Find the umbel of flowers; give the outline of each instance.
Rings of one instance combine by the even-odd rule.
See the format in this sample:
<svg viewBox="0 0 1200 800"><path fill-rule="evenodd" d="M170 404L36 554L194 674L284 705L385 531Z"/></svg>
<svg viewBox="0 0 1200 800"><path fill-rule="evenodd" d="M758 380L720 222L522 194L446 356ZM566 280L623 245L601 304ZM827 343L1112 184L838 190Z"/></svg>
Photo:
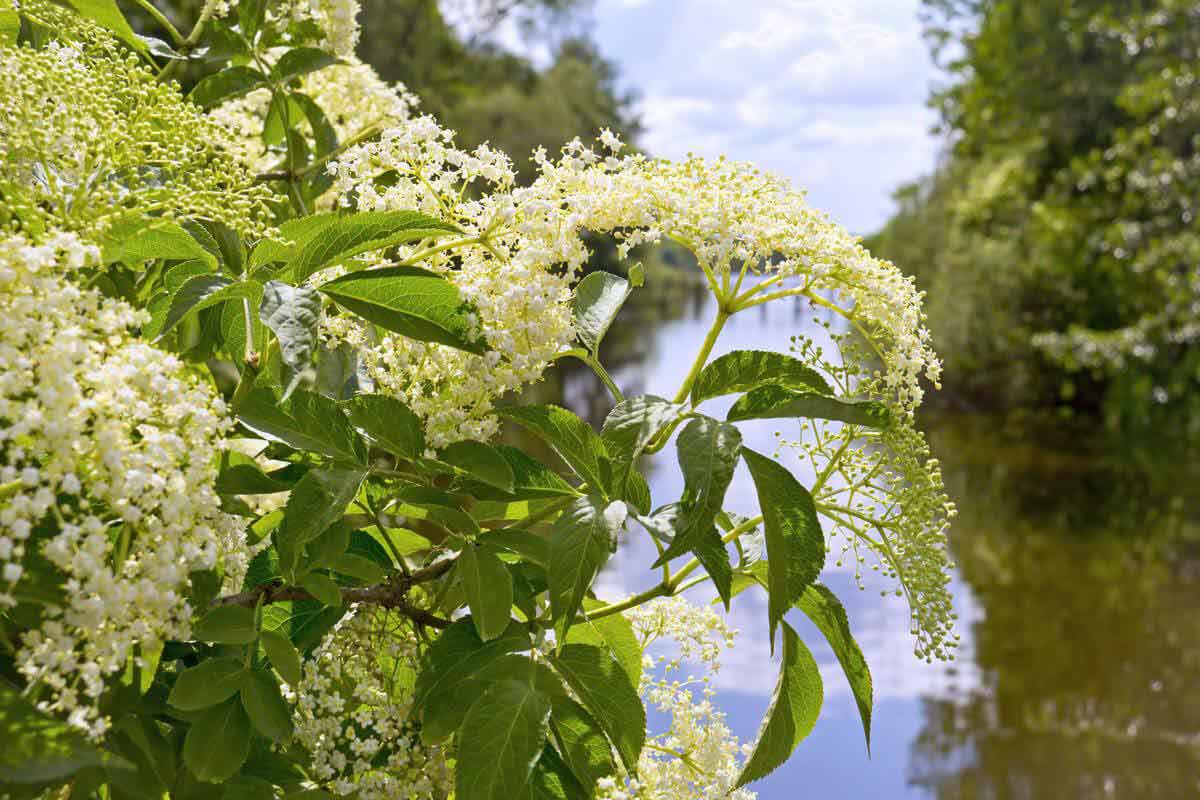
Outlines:
<svg viewBox="0 0 1200 800"><path fill-rule="evenodd" d="M869 253L785 181L734 160L668 162L632 152L612 133L535 156L537 178L518 186L509 156L484 145L468 152L400 86L388 86L354 57L357 5L346 0L207 2L186 33L150 0L138 3L163 41L139 38L114 6L26 0L0 9L0 596L0 718L13 721L0 762L0 792L209 797L216 783L251 797L447 798L753 798L749 784L779 767L817 721L822 674L786 615L807 614L834 649L870 733L871 677L839 600L817 581L828 556L874 567L910 603L916 654L949 659L954 642L944 537L953 510L912 413L939 372L913 282ZM600 343L639 275L581 274L593 235L615 238L622 259L667 240L689 250L718 310L676 395L627 397L600 362ZM780 681L756 742L739 742L726 725L710 680L734 634L712 606L680 595L708 585L727 610L743 591L765 591ZM800 298L841 318L830 347L795 339L791 352L745 351L709 357L731 316L781 298ZM614 408L598 431L566 409L512 400L562 358L582 360L611 390ZM621 541L644 532L655 544L652 588L627 598L594 598L593 582ZM673 445L686 487L676 500L655 506L638 460ZM725 492L739 463L751 470L761 514L745 519L724 511ZM737 423L778 418L793 431L771 455L744 446ZM496 439L503 424L521 427L557 454L559 469ZM738 395L725 420L707 414L706 401ZM183 95L176 80L189 63L205 75ZM647 725L647 706L671 719L662 731ZM791 473L798 460L817 477L806 487Z"/></svg>

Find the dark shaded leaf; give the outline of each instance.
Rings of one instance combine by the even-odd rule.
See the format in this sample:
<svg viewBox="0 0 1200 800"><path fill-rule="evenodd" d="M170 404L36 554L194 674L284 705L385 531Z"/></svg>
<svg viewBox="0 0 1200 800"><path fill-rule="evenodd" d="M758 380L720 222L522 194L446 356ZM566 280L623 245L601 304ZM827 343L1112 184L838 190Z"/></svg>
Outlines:
<svg viewBox="0 0 1200 800"><path fill-rule="evenodd" d="M872 401L849 402L811 392L797 392L778 386L763 386L751 391L737 400L726 416L729 421L740 421L752 419L797 418L811 418L832 420L881 429L888 427L891 422L890 410L884 404Z"/></svg>

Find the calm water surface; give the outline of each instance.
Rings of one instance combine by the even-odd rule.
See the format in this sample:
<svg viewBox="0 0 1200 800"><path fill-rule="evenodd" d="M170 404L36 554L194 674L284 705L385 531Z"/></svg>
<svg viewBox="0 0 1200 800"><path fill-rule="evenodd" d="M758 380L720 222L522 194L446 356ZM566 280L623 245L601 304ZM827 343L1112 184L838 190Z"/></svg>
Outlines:
<svg viewBox="0 0 1200 800"><path fill-rule="evenodd" d="M1167 445L1137 449L1089 431L1068 434L1061 426L1019 425L959 414L924 421L960 513L950 538L957 569L953 586L963 642L956 662L927 664L914 658L903 599L880 596L878 583L860 592L850 573L828 569L822 579L841 596L873 673L876 697L871 754L866 752L857 711L833 655L801 614L789 616L823 666L826 699L819 724L785 767L755 786L762 800L798 798L986 800L1158 799L1200 798L1200 504L1200 475L1188 453ZM648 299L626 308L605 343L607 362L628 394L672 394L683 378L715 312L706 295ZM774 686L777 668L768 655L764 593L747 593L734 605L733 624L742 632L718 679L719 701L738 737L753 740ZM746 348L786 350L790 335L814 328L802 308L776 304L734 317L714 353ZM633 534L597 586L600 596L612 600L655 584L649 540ZM590 373L564 369L539 388L540 400L564 403L598 424L611 406L608 396ZM683 486L671 446L645 465L657 505L678 498ZM727 508L748 513L755 509L753 484L741 466L728 495ZM747 446L772 451L778 421L743 425Z"/></svg>

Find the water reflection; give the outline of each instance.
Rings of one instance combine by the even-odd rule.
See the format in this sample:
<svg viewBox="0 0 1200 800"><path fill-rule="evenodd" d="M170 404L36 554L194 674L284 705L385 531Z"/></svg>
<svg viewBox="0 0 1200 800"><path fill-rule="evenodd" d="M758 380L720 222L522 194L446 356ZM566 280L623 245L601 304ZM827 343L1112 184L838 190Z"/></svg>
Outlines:
<svg viewBox="0 0 1200 800"><path fill-rule="evenodd" d="M877 706L871 759L867 761L854 707L832 655L802 618L795 620L826 673L826 704L816 730L790 763L756 787L762 800L799 796L854 798L936 797L940 800L1025 800L1091 798L1195 798L1200 792L1200 550L1200 515L1188 500L1200 476L1185 452L1099 441L1095 434L958 416L925 420L949 489L961 511L951 538L958 571L954 586L965 641L956 664L931 666L913 659L904 602L857 590L849 573L828 572L823 579L842 597L875 677ZM605 361L628 393L671 394L685 373L715 310L704 291L638 292L605 339ZM737 735L752 740L776 676L766 647L765 598L744 595L732 621L743 633L719 681L720 700ZM786 350L791 334L816 332L805 305L775 304L732 319L715 354L739 348ZM536 400L565 404L598 425L612 406L607 393L592 373L566 363L536 389ZM597 590L608 600L653 584L649 542L633 538L601 577ZM656 503L675 499L683 486L669 447L645 465ZM751 511L755 495L749 477L741 468L728 494L731 510ZM771 450L777 423L765 422L744 428L747 446Z"/></svg>

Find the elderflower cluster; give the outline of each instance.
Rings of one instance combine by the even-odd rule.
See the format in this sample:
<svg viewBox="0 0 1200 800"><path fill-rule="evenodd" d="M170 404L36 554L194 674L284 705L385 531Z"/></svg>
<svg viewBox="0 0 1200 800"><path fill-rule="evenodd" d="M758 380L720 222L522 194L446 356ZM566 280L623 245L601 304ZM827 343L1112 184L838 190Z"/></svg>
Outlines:
<svg viewBox="0 0 1200 800"><path fill-rule="evenodd" d="M172 356L132 337L130 331L146 321L147 314L68 281L69 273L96 261L99 251L66 233L51 236L38 246L17 235L0 240L0 458L0 608L52 594L41 625L23 635L15 665L30 685L44 686L41 709L66 716L71 724L99 737L108 725L97 709L105 677L124 669L134 649L187 638L192 613L186 598L190 572L222 566L245 569L243 522L222 512L215 486L217 453L231 424L222 400Z"/></svg>
<svg viewBox="0 0 1200 800"><path fill-rule="evenodd" d="M952 632L955 618L949 586L951 565L947 551L946 532L957 510L946 494L938 461L932 457L924 436L917 430L910 414L896 414L883 430L823 420L800 420L801 436L795 441L781 439L781 444L808 461L817 479L811 489L832 552L840 541L836 566L851 566L861 588L863 566L896 583L895 594L906 598L910 607L916 656L927 659L951 659L959 636ZM846 335L830 334L838 355L828 356L809 339L793 337L793 350L809 364L820 365L842 394L876 395L878 378L866 372L861 346Z"/></svg>
<svg viewBox="0 0 1200 800"><path fill-rule="evenodd" d="M878 398L907 414L921 401L921 377L937 382L941 365L930 348L918 291L892 264L872 258L849 233L812 208L786 182L741 163L690 158L679 163L633 155L619 158L622 142L608 130L601 135L602 154L574 140L554 162L542 150L535 154L540 174L530 186L514 188L508 160L485 146L471 153L454 148L451 133L426 116L385 132L381 140L351 148L329 167L343 203L365 210L414 208L453 221L468 235L450 252L416 246L400 249L401 263L414 263L444 273L478 310L476 322L491 351L483 357L391 336L374 342L355 321L331 316L323 332L332 345L346 342L363 349L366 368L381 390L400 394L426 422L435 447L460 438L485 438L496 431L490 412L494 398L539 378L547 364L571 342L570 285L589 253L584 236L591 232L616 235L623 255L636 245L671 239L691 249L715 289L729 290L743 268L769 293L788 291L843 308L855 327L867 335L882 364L872 383Z"/></svg>
<svg viewBox="0 0 1200 800"><path fill-rule="evenodd" d="M41 48L0 46L0 190L6 208L0 214L11 214L28 225L70 230L100 239L111 221L134 210L219 221L250 237L263 235L271 191L254 183L253 176L223 149L224 131L181 95L175 86L158 82L154 73L103 29L45 0L22 0L22 12L38 19L62 38Z"/></svg>
<svg viewBox="0 0 1200 800"><path fill-rule="evenodd" d="M442 748L425 746L412 720L412 682L418 655L416 638L408 619L381 609L353 606L319 645L304 666L302 681L289 696L296 709L296 739L311 755L310 776L334 794L370 800L446 797L454 780Z"/></svg>
<svg viewBox="0 0 1200 800"><path fill-rule="evenodd" d="M740 744L724 722L724 714L716 707L711 679L720 668L720 651L732 646L736 634L712 609L695 605L678 596L657 599L625 612L645 649L659 642L672 644L676 651L670 655L646 655L640 690L644 702L670 717L670 727L663 733L650 736L639 760L637 777L606 778L598 781L596 796L600 800L707 800L718 796L735 800L753 800L757 794L745 789L734 789L744 759L751 748ZM678 678L685 662L700 663L708 672L702 677Z"/></svg>
<svg viewBox="0 0 1200 800"><path fill-rule="evenodd" d="M285 24L315 23L324 36L321 45L339 57L346 58L353 56L360 34L360 28L357 17L361 11L358 0L281 0L269 8L270 17Z"/></svg>

